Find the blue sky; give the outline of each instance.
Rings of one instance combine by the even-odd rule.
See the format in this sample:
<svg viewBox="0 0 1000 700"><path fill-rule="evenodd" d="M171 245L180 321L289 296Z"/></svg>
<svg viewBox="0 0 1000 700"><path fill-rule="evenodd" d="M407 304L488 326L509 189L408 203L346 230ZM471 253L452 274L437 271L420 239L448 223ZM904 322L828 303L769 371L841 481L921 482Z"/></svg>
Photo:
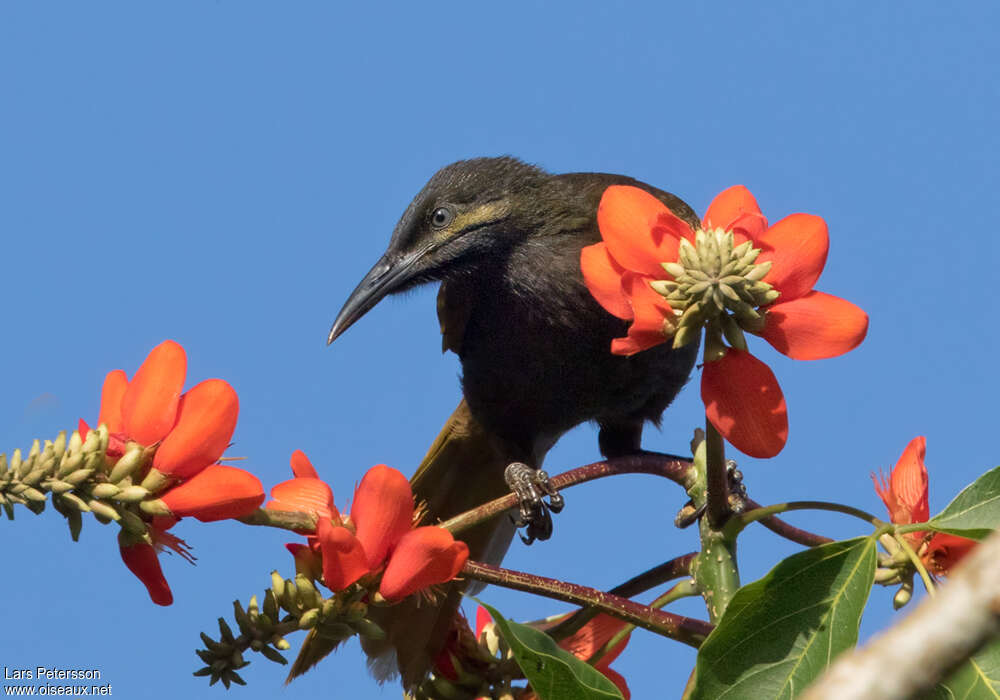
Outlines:
<svg viewBox="0 0 1000 700"><path fill-rule="evenodd" d="M432 287L384 302L328 349L323 342L334 314L381 251L406 204L438 167L465 156L513 154L555 172L600 171L626 173L678 194L701 213L718 191L737 182L749 186L772 221L797 210L822 215L831 227L831 252L819 289L849 298L871 314L871 333L858 351L817 364L787 360L758 342L753 349L774 368L788 399L791 431L787 449L774 461L740 460L752 498L765 503L820 496L883 513L868 473L891 466L912 436L927 435L932 511L997 461L994 354L999 335L989 298L996 274L995 187L999 180L995 27L1000 14L992 3L769 3L662 3L414 4L220 3L4 3L0 10L0 235L3 271L0 450L8 452L97 416L104 373L120 366L131 374L151 347L169 337L187 347L190 380L221 376L240 392L241 414L232 450L269 486L287 477L291 450L306 450L343 504L366 468L382 461L410 473L460 396L457 358L440 354ZM170 609L155 608L119 560L113 529L89 520L77 545L53 511L37 518L22 510L14 523L3 522L5 626L0 665L99 668L119 698L223 697L195 677L197 633L268 584L270 569L292 570L283 534L231 524L182 523L175 531L194 545L198 567L167 557L164 567L177 601ZM573 489L550 542L512 549L506 565L604 588L694 546L693 532L674 530L671 519L685 498L671 483L630 476ZM244 672L250 687L230 691L233 698L397 697L397 688L377 689L353 643L308 676L282 690L283 670L258 657ZM678 695L694 658L688 648L639 632L616 664L640 699ZM694 382L644 440L650 449L682 452L702 414ZM740 550L744 578L751 581L796 547L755 530ZM598 458L595 431L584 425L565 437L547 459L554 473ZM565 609L555 602L488 588L482 597L515 619L531 619ZM864 526L840 516L804 516L794 521L838 538L864 533ZM868 636L891 620L891 591L876 590L861 632ZM700 616L705 610L692 601L675 609Z"/></svg>

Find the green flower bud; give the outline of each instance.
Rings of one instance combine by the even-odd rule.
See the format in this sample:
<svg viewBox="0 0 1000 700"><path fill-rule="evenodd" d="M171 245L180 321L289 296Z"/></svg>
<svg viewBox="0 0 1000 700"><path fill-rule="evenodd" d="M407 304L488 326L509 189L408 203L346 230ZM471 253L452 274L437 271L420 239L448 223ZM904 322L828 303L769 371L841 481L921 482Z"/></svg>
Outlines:
<svg viewBox="0 0 1000 700"><path fill-rule="evenodd" d="M309 609L299 617L298 624L300 629L306 630L307 629L311 629L316 626L320 619L320 613L318 609Z"/></svg>
<svg viewBox="0 0 1000 700"><path fill-rule="evenodd" d="M62 501L78 511L83 512L90 512L89 506L81 499L74 494L70 493L65 493L58 497L62 500Z"/></svg>
<svg viewBox="0 0 1000 700"><path fill-rule="evenodd" d="M73 453L67 452L62 464L60 466L58 472L59 477L61 478L68 474L75 472L82 466L85 456L82 452L78 451Z"/></svg>
<svg viewBox="0 0 1000 700"><path fill-rule="evenodd" d="M264 657L273 662L281 664L288 664L287 660L277 651L268 646L264 645L259 651Z"/></svg>
<svg viewBox="0 0 1000 700"><path fill-rule="evenodd" d="M114 499L126 503L136 503L141 501L150 495L149 491L141 486L136 485L127 486L119 491Z"/></svg>
<svg viewBox="0 0 1000 700"><path fill-rule="evenodd" d="M95 516L99 516L107 519L111 521L117 521L121 519L120 514L112 507L107 505L96 499L93 499L88 502L89 507Z"/></svg>
<svg viewBox="0 0 1000 700"><path fill-rule="evenodd" d="M385 638L386 634L383 628L376 623L366 618L361 619L351 622L350 625L359 635L372 640L381 640Z"/></svg>
<svg viewBox="0 0 1000 700"><path fill-rule="evenodd" d="M107 483L102 483L95 486L91 489L91 493L95 498L102 499L106 499L111 498L119 494L120 490L118 487L113 484Z"/></svg>
<svg viewBox="0 0 1000 700"><path fill-rule="evenodd" d="M140 446L131 444L125 453L112 468L108 478L113 483L117 483L127 477L132 476L143 463L143 452Z"/></svg>

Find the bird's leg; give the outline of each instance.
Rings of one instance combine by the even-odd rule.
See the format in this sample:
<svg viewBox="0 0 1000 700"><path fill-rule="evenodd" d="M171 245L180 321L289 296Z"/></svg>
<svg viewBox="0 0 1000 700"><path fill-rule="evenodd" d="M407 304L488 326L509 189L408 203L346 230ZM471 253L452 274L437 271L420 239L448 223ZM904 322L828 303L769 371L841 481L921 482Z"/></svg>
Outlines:
<svg viewBox="0 0 1000 700"><path fill-rule="evenodd" d="M551 514L560 512L565 504L563 498L551 484L547 473L542 470L537 470L521 462L514 462L507 466L504 476L506 483L519 498L519 515L514 521L517 527L526 526L526 533L521 535L522 541L529 545L536 540L546 540L551 536L553 529Z"/></svg>

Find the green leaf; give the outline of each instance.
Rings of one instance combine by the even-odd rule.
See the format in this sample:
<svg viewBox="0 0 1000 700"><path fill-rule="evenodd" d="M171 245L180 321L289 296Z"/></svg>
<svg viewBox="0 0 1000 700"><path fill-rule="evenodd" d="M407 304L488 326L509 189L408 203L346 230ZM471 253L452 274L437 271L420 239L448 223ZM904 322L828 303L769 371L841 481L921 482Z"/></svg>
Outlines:
<svg viewBox="0 0 1000 700"><path fill-rule="evenodd" d="M696 684L691 698L702 700L792 698L823 672L836 655L856 644L860 619L873 582L876 562L875 539L864 537L824 545L798 553L779 562L765 577L738 589L718 625L699 650L695 673Z"/></svg>
<svg viewBox="0 0 1000 700"><path fill-rule="evenodd" d="M504 639L510 647L519 666L532 686L533 690L541 700L622 700L623 696L614 684L598 671L580 659L561 648L545 633L529 626L506 620L491 606L480 603L491 615Z"/></svg>
<svg viewBox="0 0 1000 700"><path fill-rule="evenodd" d="M995 529L1000 528L1000 466L987 472L960 492L943 511L928 522L928 529L959 535L975 539L982 539Z"/></svg>
<svg viewBox="0 0 1000 700"><path fill-rule="evenodd" d="M975 700L986 699L993 700L1000 699L1000 642L995 642L985 648L962 664L950 677L935 688L931 697L935 700Z"/></svg>

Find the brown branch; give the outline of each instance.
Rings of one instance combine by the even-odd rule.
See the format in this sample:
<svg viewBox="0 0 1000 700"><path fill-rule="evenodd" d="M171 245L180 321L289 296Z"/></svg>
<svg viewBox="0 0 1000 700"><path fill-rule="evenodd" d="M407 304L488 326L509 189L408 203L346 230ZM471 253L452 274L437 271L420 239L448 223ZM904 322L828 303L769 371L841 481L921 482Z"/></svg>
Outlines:
<svg viewBox="0 0 1000 700"><path fill-rule="evenodd" d="M266 526L289 530L302 533L311 533L315 531L317 520L312 514L295 511L282 511L263 508L259 508L255 511L237 519L245 524L257 526Z"/></svg>
<svg viewBox="0 0 1000 700"><path fill-rule="evenodd" d="M666 582L689 574L691 565L697 553L693 552L670 560L648 570L609 590L608 593L626 598L630 598ZM594 608L583 607L548 630L548 634L558 641L573 634L596 616L597 612Z"/></svg>
<svg viewBox="0 0 1000 700"><path fill-rule="evenodd" d="M671 580L686 576L690 573L691 564L696 556L696 551L677 557L648 570L609 590L609 593L620 596L630 598Z"/></svg>
<svg viewBox="0 0 1000 700"><path fill-rule="evenodd" d="M636 454L593 463L570 470L551 478L550 483L557 489L563 489L597 479L620 474L641 473L660 476L670 479L686 488L690 480L691 462L684 458L652 452L643 452ZM456 516L440 524L454 534L504 513L518 504L517 496L512 493Z"/></svg>
<svg viewBox="0 0 1000 700"><path fill-rule="evenodd" d="M757 521L762 525L776 534L789 540L808 547L813 547L833 542L833 539L792 526L776 516L770 516ZM761 508L761 504L751 499L746 499L747 507L746 512Z"/></svg>
<svg viewBox="0 0 1000 700"><path fill-rule="evenodd" d="M661 611L596 589L557 580L493 566L469 560L460 572L466 577L512 589L525 591L579 605L596 608L603 612L653 632L698 648L713 628L709 623L699 620Z"/></svg>

